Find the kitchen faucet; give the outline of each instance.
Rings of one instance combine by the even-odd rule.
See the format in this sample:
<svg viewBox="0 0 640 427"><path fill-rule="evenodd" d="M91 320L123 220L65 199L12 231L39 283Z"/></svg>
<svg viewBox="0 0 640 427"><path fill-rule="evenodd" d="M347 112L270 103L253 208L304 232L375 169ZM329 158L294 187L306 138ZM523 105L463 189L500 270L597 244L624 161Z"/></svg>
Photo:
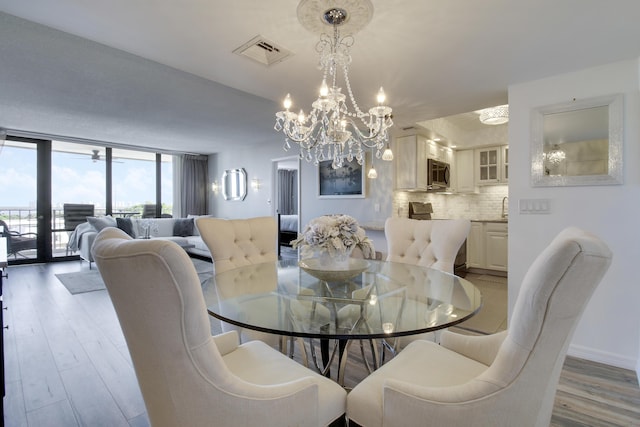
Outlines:
<svg viewBox="0 0 640 427"><path fill-rule="evenodd" d="M501 218L507 218L509 212L505 211L505 203L508 199L509 198L505 196L502 200L502 209Z"/></svg>

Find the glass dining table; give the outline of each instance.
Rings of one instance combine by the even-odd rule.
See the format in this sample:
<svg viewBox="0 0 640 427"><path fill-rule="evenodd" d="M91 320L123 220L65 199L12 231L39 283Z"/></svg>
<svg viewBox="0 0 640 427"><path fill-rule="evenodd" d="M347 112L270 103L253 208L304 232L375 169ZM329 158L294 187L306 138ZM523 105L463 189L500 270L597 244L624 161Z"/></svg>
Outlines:
<svg viewBox="0 0 640 427"><path fill-rule="evenodd" d="M360 346L368 371L375 369L383 362L385 350L396 352L399 338L434 331L455 325L468 319L478 312L482 304L481 294L473 284L463 278L437 270L414 265L372 260L351 259L349 267L343 271L327 271L294 259L249 265L224 272L203 284L203 290L209 314L222 321L242 328L307 340L315 368L327 376L332 362L338 354L338 370L337 381L342 385L350 343L360 339ZM371 350L370 365L364 353L367 343ZM305 346L301 346L304 360L308 361ZM316 356L317 347L321 353L321 359Z"/></svg>

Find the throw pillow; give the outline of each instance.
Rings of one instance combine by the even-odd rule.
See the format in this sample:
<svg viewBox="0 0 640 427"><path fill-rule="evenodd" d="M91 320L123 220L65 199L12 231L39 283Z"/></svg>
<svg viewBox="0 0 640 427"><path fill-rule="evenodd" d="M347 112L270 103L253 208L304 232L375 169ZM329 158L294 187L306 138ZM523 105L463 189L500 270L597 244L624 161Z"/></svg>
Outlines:
<svg viewBox="0 0 640 427"><path fill-rule="evenodd" d="M186 237L187 236L192 236L193 234L194 223L192 217L187 219L174 219L173 235L176 236Z"/></svg>
<svg viewBox="0 0 640 427"><path fill-rule="evenodd" d="M130 236L130 237L135 238L132 222L130 218L116 218L117 227L122 230Z"/></svg>
<svg viewBox="0 0 640 427"><path fill-rule="evenodd" d="M100 231L105 228L110 227L116 227L117 225L115 218L108 216L94 217L90 216L86 219L96 231Z"/></svg>
<svg viewBox="0 0 640 427"><path fill-rule="evenodd" d="M187 217L193 219L194 223L193 230L193 235L196 236L200 236L200 235L196 222L195 222L197 218L204 217L214 217L214 215L200 215L188 214Z"/></svg>

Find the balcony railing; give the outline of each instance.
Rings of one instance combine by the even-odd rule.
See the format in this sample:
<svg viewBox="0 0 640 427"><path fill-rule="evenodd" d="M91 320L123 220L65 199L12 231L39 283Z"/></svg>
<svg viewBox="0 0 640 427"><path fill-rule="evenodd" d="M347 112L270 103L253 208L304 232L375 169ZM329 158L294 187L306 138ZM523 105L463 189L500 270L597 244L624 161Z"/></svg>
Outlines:
<svg viewBox="0 0 640 427"><path fill-rule="evenodd" d="M10 231L22 234L27 233L37 233L37 212L35 208L31 207L16 207L0 206L0 217L7 225ZM67 246L70 234L70 231L52 231L52 245L53 257L67 255ZM61 230L65 228L64 223L64 212L62 207L52 209L51 230ZM23 258L35 258L36 255L35 250L24 250L18 255ZM105 208L95 208L95 215L100 216L105 214ZM127 210L129 215L133 212L141 212L141 208L134 207Z"/></svg>

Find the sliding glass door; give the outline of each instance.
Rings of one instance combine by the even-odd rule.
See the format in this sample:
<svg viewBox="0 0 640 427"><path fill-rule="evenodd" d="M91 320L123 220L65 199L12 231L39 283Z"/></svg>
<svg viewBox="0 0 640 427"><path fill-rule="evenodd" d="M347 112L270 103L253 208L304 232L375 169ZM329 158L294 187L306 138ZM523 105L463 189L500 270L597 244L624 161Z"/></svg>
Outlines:
<svg viewBox="0 0 640 427"><path fill-rule="evenodd" d="M84 223L87 216L111 215L116 216L141 216L144 205L155 207L153 216L172 215L173 190L172 155L79 143L8 136L0 152L0 218L6 225L6 233L10 233L9 261L13 264L77 258L78 248L73 244L72 233L78 223Z"/></svg>
<svg viewBox="0 0 640 427"><path fill-rule="evenodd" d="M43 247L42 236L39 232L38 219L38 144L24 139L18 140L7 139L0 149L0 218L0 224L3 228L2 233L7 239L8 258L11 263L17 263L40 260L42 256L37 249Z"/></svg>
<svg viewBox="0 0 640 427"><path fill-rule="evenodd" d="M92 145L71 143L59 141L52 141L51 148L51 177L52 253L53 257L66 257L74 254L77 248L73 244L69 246L69 239L78 223L83 222L86 216L104 215L106 208L106 167L105 148Z"/></svg>

